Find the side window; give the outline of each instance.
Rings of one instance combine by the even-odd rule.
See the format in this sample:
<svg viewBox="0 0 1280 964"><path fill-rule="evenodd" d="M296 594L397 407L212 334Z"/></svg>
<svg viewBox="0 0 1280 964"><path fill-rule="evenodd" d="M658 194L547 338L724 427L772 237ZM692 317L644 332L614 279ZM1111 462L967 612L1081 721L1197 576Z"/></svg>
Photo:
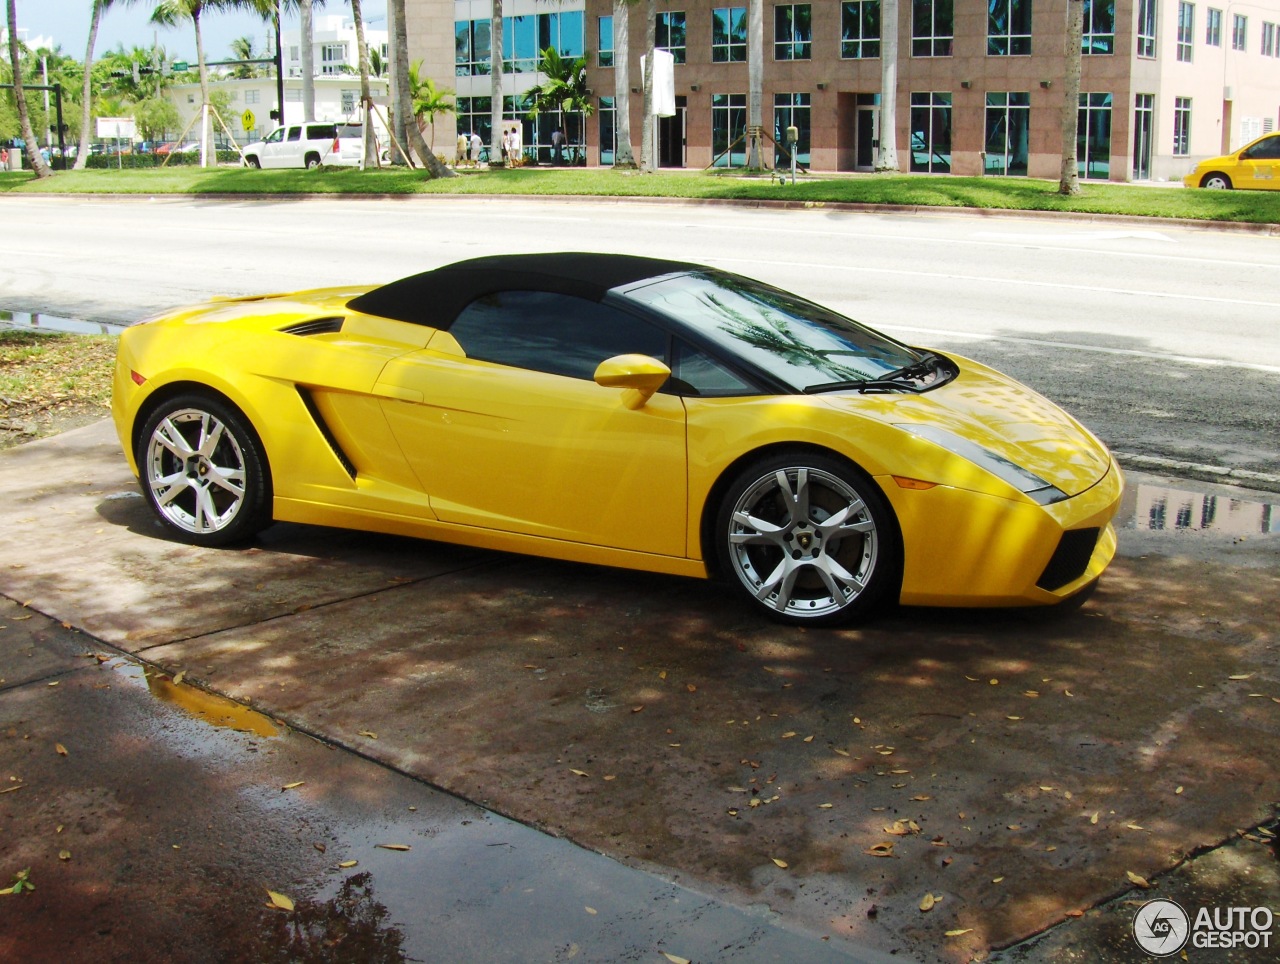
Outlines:
<svg viewBox="0 0 1280 964"><path fill-rule="evenodd" d="M1243 158L1252 159L1273 159L1280 158L1280 136L1274 136L1258 143L1242 155Z"/></svg>
<svg viewBox="0 0 1280 964"><path fill-rule="evenodd" d="M665 361L667 334L658 328L611 307L571 296L539 291L507 291L485 296L467 305L448 329L469 357L513 367L590 380L600 362L616 355L630 353L646 354Z"/></svg>
<svg viewBox="0 0 1280 964"><path fill-rule="evenodd" d="M282 141L284 136L285 130L284 128L278 128L265 139L265 143L277 143Z"/></svg>
<svg viewBox="0 0 1280 964"><path fill-rule="evenodd" d="M308 126L307 135L307 139L316 140L332 140L336 135L335 124L316 124Z"/></svg>
<svg viewBox="0 0 1280 964"><path fill-rule="evenodd" d="M286 140L291 142L300 141L301 128L297 127L289 127Z"/></svg>
<svg viewBox="0 0 1280 964"><path fill-rule="evenodd" d="M730 397L759 394L759 390L701 349L689 345L681 341L676 341L673 351L672 378L669 384L670 390L677 394L704 397Z"/></svg>

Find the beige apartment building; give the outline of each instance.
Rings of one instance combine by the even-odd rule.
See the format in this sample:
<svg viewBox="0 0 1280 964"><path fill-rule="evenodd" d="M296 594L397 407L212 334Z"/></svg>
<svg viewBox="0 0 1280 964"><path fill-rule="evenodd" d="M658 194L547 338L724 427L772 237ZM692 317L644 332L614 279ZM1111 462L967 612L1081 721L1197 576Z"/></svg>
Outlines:
<svg viewBox="0 0 1280 964"><path fill-rule="evenodd" d="M1177 180L1199 159L1225 152L1275 128L1280 117L1280 0L1188 2L1184 0L1086 0L1078 147L1082 177L1117 180ZM1067 0L899 0L896 134L900 167L917 172L1058 177ZM816 171L871 171L879 138L882 40L881 0L822 0L809 3L764 3L763 112L764 130L780 141L791 124L799 131L798 162ZM657 42L675 58L676 114L658 121L657 154L660 166L695 169L744 163L747 83L747 6L742 0L658 0ZM536 82L536 51L550 41L565 55L585 55L597 112L584 123L565 124L588 164L612 164L615 126L613 0L506 0L504 113L520 119L522 93ZM454 69L440 63L444 6L437 0L408 0L412 60L425 56L433 75L459 91L458 128L488 130L488 0L454 0ZM635 151L641 132L640 59L644 51L644 3L630 6L630 113ZM550 130L546 120L526 123L525 143L543 160ZM784 165L788 157L779 149L770 160Z"/></svg>

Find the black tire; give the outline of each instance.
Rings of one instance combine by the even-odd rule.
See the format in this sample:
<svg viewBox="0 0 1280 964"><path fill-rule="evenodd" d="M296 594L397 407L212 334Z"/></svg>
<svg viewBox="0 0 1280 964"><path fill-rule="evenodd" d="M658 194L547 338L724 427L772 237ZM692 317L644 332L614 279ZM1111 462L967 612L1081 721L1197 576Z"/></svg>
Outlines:
<svg viewBox="0 0 1280 964"><path fill-rule="evenodd" d="M317 168L321 165L321 160L318 154L306 154L305 161L305 167L309 170Z"/></svg>
<svg viewBox="0 0 1280 964"><path fill-rule="evenodd" d="M246 156L246 166L252 169L260 169L261 165L258 157L252 155Z"/></svg>
<svg viewBox="0 0 1280 964"><path fill-rule="evenodd" d="M1231 190L1233 187L1230 177L1220 172L1211 172L1203 176L1200 187L1213 190Z"/></svg>
<svg viewBox="0 0 1280 964"><path fill-rule="evenodd" d="M190 393L165 400L149 414L138 437L136 456L143 492L157 517L180 540L202 546L222 546L246 540L272 523L272 490L269 466L260 440L244 415L223 400L209 395Z"/></svg>
<svg viewBox="0 0 1280 964"><path fill-rule="evenodd" d="M717 513L714 532L716 555L721 574L763 613L785 623L804 625L840 625L868 615L889 597L896 597L901 583L900 540L893 512L873 480L850 462L821 453L797 451L769 456L747 466L730 482Z"/></svg>

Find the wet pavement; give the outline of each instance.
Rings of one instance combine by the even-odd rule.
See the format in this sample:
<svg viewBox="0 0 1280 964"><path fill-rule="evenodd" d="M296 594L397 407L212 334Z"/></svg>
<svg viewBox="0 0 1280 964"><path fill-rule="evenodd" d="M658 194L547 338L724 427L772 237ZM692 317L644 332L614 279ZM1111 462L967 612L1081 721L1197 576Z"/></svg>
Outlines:
<svg viewBox="0 0 1280 964"><path fill-rule="evenodd" d="M108 960L152 947L185 959L303 960L298 945L354 960L813 960L872 959L1145 960L1128 933L1135 906L1157 893L1188 901L1251 900L1280 913L1273 835L1280 785L1273 759L1280 718L1276 615L1280 586L1280 496L1130 473L1119 557L1090 601L1069 611L897 610L856 631L798 630L761 622L712 584L481 552L403 539L280 524L249 549L205 551L165 541L139 496L105 422L0 455L0 590L10 601L0 613L0 887L27 866L36 891L0 898L0 957L60 947L59 959ZM1193 961L1275 959L1239 949L1191 951ZM296 900L293 913L264 907L268 888Z"/></svg>

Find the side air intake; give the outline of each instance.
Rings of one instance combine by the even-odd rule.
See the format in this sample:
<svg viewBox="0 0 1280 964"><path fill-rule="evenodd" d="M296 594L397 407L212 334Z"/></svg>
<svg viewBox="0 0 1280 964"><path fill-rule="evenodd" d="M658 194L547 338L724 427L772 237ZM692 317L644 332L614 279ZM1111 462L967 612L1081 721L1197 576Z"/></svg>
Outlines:
<svg viewBox="0 0 1280 964"><path fill-rule="evenodd" d="M307 336L341 332L345 318L338 316L334 316L307 320L295 323L280 329L282 332L300 336Z"/></svg>

